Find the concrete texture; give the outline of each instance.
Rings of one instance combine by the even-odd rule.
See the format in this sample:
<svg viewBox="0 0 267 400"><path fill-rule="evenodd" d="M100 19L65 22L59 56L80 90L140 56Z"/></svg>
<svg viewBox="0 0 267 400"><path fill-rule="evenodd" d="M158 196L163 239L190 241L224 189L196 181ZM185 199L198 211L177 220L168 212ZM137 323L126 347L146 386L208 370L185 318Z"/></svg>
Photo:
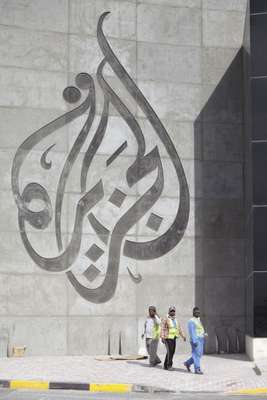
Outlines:
<svg viewBox="0 0 267 400"><path fill-rule="evenodd" d="M206 373L202 376L187 373L183 365L185 355L178 354L174 359L174 371L164 371L161 366L154 368L149 368L147 360L133 361L98 361L93 357L78 355L74 357L32 357L12 359L2 358L0 361L1 379L13 379L69 382L114 383L131 383L151 386L179 392L190 392L197 396L197 392L204 391L207 398L211 392L216 392L217 397L223 395L217 392L231 392L243 389L265 387L267 386L266 369L266 362L258 365L262 371L262 375L256 375L255 370L255 363L250 361L243 355L204 356L202 361L203 371ZM161 393L159 399L167 395ZM183 398L187 395L183 393ZM155 392L152 397L155 398Z"/></svg>
<svg viewBox="0 0 267 400"><path fill-rule="evenodd" d="M185 330L193 305L199 304L210 335L205 349L211 352L229 349L226 329L240 329L240 344L244 338L244 301L243 176L242 64L239 51L242 41L246 0L232 0L102 0L0 1L0 251L0 331L9 331L9 346L27 345L27 355L107 354L109 346L113 353L118 353L120 334L123 353L135 353L142 344L140 337L147 307L152 303L158 306L160 315L164 317L170 304L176 304L179 321ZM165 126L181 159L190 190L190 213L188 226L182 241L165 256L150 260L134 260L122 255L117 287L113 298L105 304L91 303L80 297L62 273L48 273L36 266L24 248L18 229L18 214L11 190L11 166L18 146L33 132L74 107L63 100L62 93L66 86L74 85L77 72L88 72L95 77L102 55L96 37L97 18L105 11L112 11L104 24L104 32L121 63L136 82ZM110 113L106 135L95 156L87 180L88 189L103 178L105 197L94 208L95 215L109 229L155 182L156 170L129 189L125 172L134 160L137 152L137 142L132 132L114 107L110 105ZM152 240L165 232L171 224L177 210L180 191L171 158L142 111L115 76L108 65L104 70L104 76L136 118L144 133L147 153L158 145L164 172L164 186L161 198L127 233L124 239L140 241ZM59 178L64 162L86 119L85 114L40 142L29 155L21 171L21 190L30 182L38 182L48 190L54 207ZM62 213L62 230L66 248L73 229L76 207L80 197L80 176L83 157L99 123L103 105L103 92L96 82L96 117L90 134L81 150L67 184ZM90 288L97 287L105 278L109 247L102 243L86 219L83 228L83 237L80 253L72 267L78 277L85 282L82 274L91 263L85 254L94 242L105 252L94 264L101 272L93 282L87 282ZM58 256L54 222L43 231L38 231L28 224L29 237L34 248L45 257ZM127 195L121 207L117 207L108 200L116 188ZM39 161L44 151L55 142L55 147L48 153L47 160L52 162L52 170L42 170ZM164 219L157 232L146 226L151 212ZM107 169L106 161L126 139L128 146ZM144 279L138 284L134 283L127 272L127 266L136 276L139 272ZM188 352L188 344L178 343L181 352ZM36 202L35 207L42 209L42 204Z"/></svg>
<svg viewBox="0 0 267 400"><path fill-rule="evenodd" d="M248 335L247 334L245 340L246 344L246 348L247 356L248 354L250 360L259 362L259 364L264 366L265 368L262 368L266 370L266 346L267 339L265 338L255 338Z"/></svg>

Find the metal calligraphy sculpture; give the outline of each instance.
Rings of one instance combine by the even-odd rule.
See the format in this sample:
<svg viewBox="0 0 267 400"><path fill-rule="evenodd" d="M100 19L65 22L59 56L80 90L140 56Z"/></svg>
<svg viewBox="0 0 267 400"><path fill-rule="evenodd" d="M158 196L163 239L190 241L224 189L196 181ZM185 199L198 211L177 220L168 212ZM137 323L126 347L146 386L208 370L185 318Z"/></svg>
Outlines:
<svg viewBox="0 0 267 400"><path fill-rule="evenodd" d="M183 237L189 219L189 190L182 165L173 143L160 120L144 96L116 57L102 30L102 25L108 11L99 18L97 30L97 39L104 57L97 68L97 81L103 93L104 101L102 113L98 127L84 155L81 170L80 181L81 197L76 206L74 226L69 243L64 250L62 235L62 208L66 184L76 160L93 124L96 111L96 100L94 80L88 73L81 73L76 76L76 87L72 86L66 88L62 94L67 103L75 103L81 99L81 89L88 92L84 101L77 107L46 125L31 135L20 145L13 160L12 173L12 188L18 211L19 229L24 246L32 259L41 269L52 272L66 272L68 279L79 294L85 299L94 303L106 302L113 297L117 285L121 254L134 260L150 260L163 256L175 247ZM87 190L87 177L94 157L105 135L109 117L111 103L128 126L135 138L138 148L135 159L126 172L126 178L129 189L143 178L156 170L156 178L153 184L116 222L113 230L107 229L95 215L93 209L104 196L104 189L102 179L93 187ZM62 127L70 123L88 111L86 120L68 155L61 172L57 188L54 215L55 229L58 253L55 257L45 257L38 254L32 245L26 230L28 224L38 230L45 230L53 219L53 209L51 200L45 187L35 182L29 183L21 192L20 187L20 173L22 165L31 151L44 139ZM104 78L103 71L105 65L109 65L116 76L143 112L165 148L173 165L179 186L179 207L171 225L164 233L152 240L141 242L125 240L126 233L148 212L161 196L164 186L164 173L157 145L147 155L144 135L137 120ZM108 255L107 270L104 279L98 287L90 288L80 282L80 281L70 269L80 253L84 219L88 219L95 233L107 248ZM95 244L89 250L87 256L96 261L104 251ZM47 161L47 156L54 144L43 153L40 162L43 169L49 170L53 164ZM106 162L107 168L127 146L126 140ZM84 274L91 282L99 270L92 264ZM116 189L112 201L119 206L126 194ZM150 224L156 231L162 218L152 213L150 217ZM30 206L30 202L40 200L44 207L36 212ZM143 278L139 275L135 276L128 267L128 274L135 283L139 283Z"/></svg>

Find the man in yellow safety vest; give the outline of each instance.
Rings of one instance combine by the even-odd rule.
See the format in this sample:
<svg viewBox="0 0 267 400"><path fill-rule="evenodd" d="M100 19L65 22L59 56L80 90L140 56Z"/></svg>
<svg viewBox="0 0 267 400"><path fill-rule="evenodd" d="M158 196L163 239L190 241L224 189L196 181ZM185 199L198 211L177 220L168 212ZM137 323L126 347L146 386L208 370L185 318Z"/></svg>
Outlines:
<svg viewBox="0 0 267 400"><path fill-rule="evenodd" d="M176 318L176 310L174 306L170 306L169 309L167 318L162 322L161 336L162 340L166 347L167 352L164 363L164 369L169 371L172 367L173 363L173 357L175 352L176 346L176 338L181 336L185 342L186 338Z"/></svg>
<svg viewBox="0 0 267 400"><path fill-rule="evenodd" d="M146 348L149 355L149 360L150 366L155 366L160 363L161 363L161 361L157 354L158 345L160 337L160 333L161 321L157 314L155 306L150 306L148 312L149 310L149 313L145 322L144 327L144 332L142 335L142 340L145 336L146 338Z"/></svg>

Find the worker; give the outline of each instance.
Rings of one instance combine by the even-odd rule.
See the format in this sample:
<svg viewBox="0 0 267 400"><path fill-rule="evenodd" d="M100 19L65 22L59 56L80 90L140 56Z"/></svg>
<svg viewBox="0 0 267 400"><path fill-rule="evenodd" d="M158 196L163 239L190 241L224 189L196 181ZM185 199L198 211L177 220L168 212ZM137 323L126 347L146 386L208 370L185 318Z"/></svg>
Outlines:
<svg viewBox="0 0 267 400"><path fill-rule="evenodd" d="M158 345L160 337L161 320L157 314L156 307L151 305L148 310L148 315L144 325L144 331L141 337L146 339L146 346L147 352L149 356L149 362L150 366L155 366L161 362L161 361L157 354Z"/></svg>
<svg viewBox="0 0 267 400"><path fill-rule="evenodd" d="M186 338L176 318L176 308L173 306L169 307L167 318L162 322L161 334L161 338L166 347L166 355L164 363L164 370L171 370L173 363L173 358L176 348L176 339L181 336L185 342Z"/></svg>
<svg viewBox="0 0 267 400"><path fill-rule="evenodd" d="M193 317L189 320L188 325L188 329L190 340L191 347L192 351L192 354L190 358L184 362L184 366L187 368L188 372L192 372L190 368L193 363L194 365L194 370L195 374L203 374L203 373L200 367L200 361L203 354L204 343L204 339L206 335L204 328L200 319L200 309L197 307L193 307Z"/></svg>

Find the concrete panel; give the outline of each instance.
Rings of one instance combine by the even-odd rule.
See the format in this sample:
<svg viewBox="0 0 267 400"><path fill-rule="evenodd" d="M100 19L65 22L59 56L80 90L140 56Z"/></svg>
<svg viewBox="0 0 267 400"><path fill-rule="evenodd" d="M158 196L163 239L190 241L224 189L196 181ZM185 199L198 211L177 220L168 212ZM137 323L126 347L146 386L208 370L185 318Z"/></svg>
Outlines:
<svg viewBox="0 0 267 400"><path fill-rule="evenodd" d="M60 276L52 275L46 274L48 275L39 276L25 275L9 276L8 283L8 311L9 315L37 315L42 316L65 315L67 311L66 277L64 275Z"/></svg>
<svg viewBox="0 0 267 400"><path fill-rule="evenodd" d="M178 210L179 204L179 198L176 199L172 198L166 198L164 197L158 201L144 217L138 222L137 227L138 227L137 231L138 235L145 236L159 236L168 230L172 224ZM188 225L185 232L185 236L191 237L200 236L201 234L201 228L202 222L201 209L202 203L198 200L194 200L192 199L190 203L190 211ZM163 219L158 230L154 232L147 224L148 218L151 213L155 214L159 216Z"/></svg>
<svg viewBox="0 0 267 400"><path fill-rule="evenodd" d="M201 318L203 323L203 318L205 314L205 277L200 275L195 277L195 283L194 302L194 306L196 306L200 308ZM194 310L191 310L191 314L192 316L192 311Z"/></svg>
<svg viewBox="0 0 267 400"><path fill-rule="evenodd" d="M36 32L14 28L13 27L1 26L0 29L0 62L1 66L9 66L57 71L65 71L67 68L67 37L61 34L44 32Z"/></svg>
<svg viewBox="0 0 267 400"><path fill-rule="evenodd" d="M65 318L48 318L32 317L28 318L2 318L0 325L9 331L9 350L11 350L13 346L21 346L25 345L27 347L26 352L26 356L47 356L66 355L67 351L67 346L66 342L67 334L67 323ZM28 378L31 379L30 372ZM43 379L41 375L39 379Z"/></svg>
<svg viewBox="0 0 267 400"><path fill-rule="evenodd" d="M211 47L229 47L240 48L242 45L244 24L245 18L245 13L241 12L233 11L204 10L203 15L203 42L204 46Z"/></svg>
<svg viewBox="0 0 267 400"><path fill-rule="evenodd" d="M89 188L93 187L101 178L103 180L104 192L107 195L112 194L115 188L119 189L128 195L135 195L136 187L129 189L126 179L126 174L127 170L131 164L136 160L132 157L125 157L121 155L111 164L107 168L106 163L108 156L95 156L92 162L89 173L87 179L87 187ZM68 180L66 190L80 193L80 178L81 166L83 158L81 156L77 158L75 167L71 173Z"/></svg>
<svg viewBox="0 0 267 400"><path fill-rule="evenodd" d="M178 199L180 191L179 183L177 175L175 171L173 163L170 159L165 158L161 160L163 169L164 181L164 185L160 200L163 201L162 197L170 197ZM138 193L143 195L150 187L154 184L157 177L157 170L154 170L149 174L142 179L137 183L137 187ZM188 184L191 185L189 181L191 177L186 168L186 164L187 162L187 166L191 161L187 160L188 161L183 163L185 171L186 176L188 180ZM175 210L172 211L175 213Z"/></svg>
<svg viewBox="0 0 267 400"><path fill-rule="evenodd" d="M28 156L21 168L20 175L20 181L23 188L29 183L33 182L37 182L46 188L48 192L56 192L59 178L61 172L64 165L65 158L65 154L61 153L51 150L48 155L47 159L52 162L51 169L45 169L41 167L40 160L43 152L39 151L31 151ZM11 184L11 169L13 158L15 151L6 151L0 150L0 162L1 167L4 172L4 178L2 184L0 184L1 188L4 189L10 188Z"/></svg>
<svg viewBox="0 0 267 400"><path fill-rule="evenodd" d="M36 266L24 247L23 243L18 230L11 232L0 232L1 244L1 250L0 271L4 273L26 273L24 274L33 273L40 273L45 272L37 266ZM32 246L37 253L45 257L51 257L56 256L59 254L54 234L42 232L28 232L28 238ZM66 245L66 237L63 233L63 245Z"/></svg>
<svg viewBox="0 0 267 400"><path fill-rule="evenodd" d="M201 159L201 127L199 123L172 121L174 120L162 120L163 123L176 149L178 154L181 159ZM108 126L103 140L97 152L98 155L105 155L110 156L127 140L127 145L122 154L123 156L130 155L136 156L137 152L137 142L132 132L121 117L111 116L108 122ZM143 132L146 145L146 154L153 150L156 145L158 147L161 157L169 157L166 149L147 119L139 118L138 122ZM87 115L84 115L69 125L69 142L71 148L86 119ZM81 151L83 153L87 150L88 146L99 123L100 117L96 116L95 120L92 127L87 140ZM64 134L63 131L57 142L58 147L60 139ZM43 145L42 148L47 148L48 146ZM0 113L1 116L1 108Z"/></svg>
<svg viewBox="0 0 267 400"><path fill-rule="evenodd" d="M112 315L113 317L124 316L135 316L136 308L136 289L137 285L133 282L131 280L129 276L119 276L118 281L118 285L114 296L109 302L100 304L95 304L87 301L80 297L75 291L73 287L69 284L69 315L74 316L103 316ZM90 285L88 281L87 286L92 286L92 284ZM102 275L102 282L104 277ZM94 283L94 287L96 286Z"/></svg>
<svg viewBox="0 0 267 400"><path fill-rule="evenodd" d="M142 276L146 276L146 275L155 277L158 276L168 277L175 276L193 276L195 272L195 258L196 256L195 251L195 247L196 243L194 238L188 238L184 237L180 243L170 252L160 258L154 259L153 260L137 261L137 270ZM141 241L146 241L154 238L152 237L139 237L138 239Z"/></svg>
<svg viewBox="0 0 267 400"><path fill-rule="evenodd" d="M183 165L185 173L185 174L189 188L190 197L193 198L197 198L202 197L202 193L204 185L203 177L202 164L200 161L196 160L183 160Z"/></svg>
<svg viewBox="0 0 267 400"><path fill-rule="evenodd" d="M133 205L134 205L139 198L131 196L127 196L123 202L122 206L118 208L113 204L109 202L110 196L107 196L100 202L96 205L92 211L97 220L103 224L111 233L115 226L118 221L129 209ZM81 195L75 194L70 194L68 197L68 232L72 232L74 227L75 215L77 204L81 197ZM88 220L85 220L83 226L83 232L95 235L95 231ZM136 226L134 225L129 231L126 235L132 236L136 234Z"/></svg>
<svg viewBox="0 0 267 400"><path fill-rule="evenodd" d="M141 3L155 5L161 5L175 7L186 7L201 8L201 0L185 0L187 1L181 0L137 0L138 3Z"/></svg>
<svg viewBox="0 0 267 400"><path fill-rule="evenodd" d="M193 277L183 276L176 277L172 276L144 276L142 282L137 287L137 315L140 316L148 309L149 305L153 304L157 306L159 313L163 315L167 312L170 305L177 305L177 315L185 316L190 314L194 305L194 296L191 294L194 293L194 281ZM160 295L164 292L164 296Z"/></svg>
<svg viewBox="0 0 267 400"><path fill-rule="evenodd" d="M243 316L245 311L245 302L244 300L245 284L244 280L239 277L221 278L223 277L213 278L210 277L205 279L205 286L204 293L205 299L205 314L210 317L215 316L213 317L219 316L222 318L230 315L238 317Z"/></svg>
<svg viewBox="0 0 267 400"><path fill-rule="evenodd" d="M239 80L232 80L228 81L226 77L226 79L221 81L217 87L213 86L203 86L202 93L202 99L203 107L201 115L204 122L213 123L219 123L238 124L242 123L242 98L241 85L240 87L241 81Z"/></svg>
<svg viewBox="0 0 267 400"><path fill-rule="evenodd" d="M17 232L0 232L1 246L1 250L0 271L6 273L43 273L42 269L36 266L24 247L24 246L18 230ZM47 233L41 231L39 232L29 232L28 237L32 246L37 253L45 257L59 256L59 252L56 243L55 234ZM66 244L66 236L63 235L63 243Z"/></svg>
<svg viewBox="0 0 267 400"><path fill-rule="evenodd" d="M177 84L162 82L147 82L139 81L139 87L150 103L152 107L161 119L178 120L183 122L195 120L199 113L201 108L201 89L199 85L181 84ZM143 114L138 108L138 116L143 116Z"/></svg>
<svg viewBox="0 0 267 400"><path fill-rule="evenodd" d="M115 320L113 316L107 316L103 317L83 317L70 318L68 335L69 341L68 350L68 354L73 355L107 355L108 351L108 333L110 330L110 349L112 354L118 354L119 350L119 336L121 331L122 353L125 354L135 354L137 351L137 329L136 318L126 317L117 317Z"/></svg>
<svg viewBox="0 0 267 400"><path fill-rule="evenodd" d="M71 270L78 275L78 277L85 286L96 287L102 284L105 275L107 271L108 264L109 258L109 246L107 246L95 235L91 235L83 234L82 237L81 247L79 253L77 257L71 266ZM129 278L127 267L129 267L133 274L136 274L136 260L127 258L122 255L123 245L122 243L119 269L118 273L119 277L123 275ZM94 281L92 286L88 281L84 276L80 276L92 263L100 272L100 273ZM101 256L96 262L92 262L86 255L89 249L92 245L96 245L105 252ZM126 235L123 239L128 240L135 241L135 237ZM116 238L119 240L121 238Z"/></svg>
<svg viewBox="0 0 267 400"><path fill-rule="evenodd" d="M64 165L65 158L65 154L63 153L56 152L52 149L47 157L48 160L53 162L51 168L47 170L42 168L40 161L43 152L37 151L31 151L28 156L21 168L20 173L20 179L21 187L25 187L29 183L33 182L37 182L46 188L50 192L56 192L59 178L62 169ZM11 185L11 170L14 154L15 156L15 150L6 151L0 150L0 165L3 172L2 176L3 180L0 184L0 189L10 189Z"/></svg>
<svg viewBox="0 0 267 400"><path fill-rule="evenodd" d="M17 0L0 0L0 23L4 25L10 25L22 27L29 29L32 29L46 31L52 31L67 32L68 26L68 0L46 0L45 2L42 0L22 0L18 2Z"/></svg>
<svg viewBox="0 0 267 400"><path fill-rule="evenodd" d="M239 50L238 48L222 48L206 47L202 47L202 82L205 84L212 84L217 85L223 77L237 54Z"/></svg>
<svg viewBox="0 0 267 400"><path fill-rule="evenodd" d="M137 19L138 39L142 41L158 43L174 44L176 45L199 46L201 42L201 14L199 9L193 8L177 8L174 13L173 7L157 6L153 6L145 4L139 4L137 10Z"/></svg>
<svg viewBox="0 0 267 400"><path fill-rule="evenodd" d="M36 270L30 258L26 252L21 240L19 232L14 232L10 233L4 232L0 232L1 253L0 266L0 272L11 273L17 272L26 273L30 273ZM13 250L16 249L16 251Z"/></svg>
<svg viewBox="0 0 267 400"><path fill-rule="evenodd" d="M16 205L11 191L4 190L0 190L0 228L1 232L14 232L18 231L19 227L18 226L18 213Z"/></svg>
<svg viewBox="0 0 267 400"><path fill-rule="evenodd" d="M127 146L120 155L125 156L136 156L137 152L137 142L135 136L126 123L120 116L110 116L108 121L108 125L103 139L97 151L97 155L107 155L106 160L115 153L118 148L127 140ZM69 127L69 147L72 147L88 116L87 114L84 114L76 120L71 123ZM93 137L100 122L100 116L97 115L94 120L92 127L88 135L88 137L84 145L81 150L81 153L85 153L87 150ZM145 137L147 132L144 132Z"/></svg>
<svg viewBox="0 0 267 400"><path fill-rule="evenodd" d="M201 278L204 274L203 252L203 241L204 239L200 237L195 240L195 276Z"/></svg>
<svg viewBox="0 0 267 400"><path fill-rule="evenodd" d="M242 168L242 164L237 163L209 162L203 162L203 196L210 199L227 198L227 199L242 198L243 189L242 186L242 177L243 173Z"/></svg>
<svg viewBox="0 0 267 400"><path fill-rule="evenodd" d="M205 267L205 276L209 277L222 276L244 276L244 241L236 239L207 239L203 241L203 263Z"/></svg>
<svg viewBox="0 0 267 400"><path fill-rule="evenodd" d="M119 38L135 40L136 38L136 5L132 2L127 1L103 0L72 0L70 3L70 32L75 33L82 33L96 36L97 23L100 16L103 12L111 11L111 15L105 19L103 27L106 35L109 36Z"/></svg>
<svg viewBox="0 0 267 400"><path fill-rule="evenodd" d="M198 199L193 200L193 198L190 202L190 212L188 224L185 234L186 236L195 237L196 240L198 236L202 236L202 226L203 216L202 214L203 204L202 200Z"/></svg>
<svg viewBox="0 0 267 400"><path fill-rule="evenodd" d="M253 361L265 360L267 356L267 339L265 338L256 338L246 335L245 341L246 345L246 352L250 360Z"/></svg>
<svg viewBox="0 0 267 400"><path fill-rule="evenodd" d="M56 110L47 110L20 108L0 108L0 130L1 134L0 143L0 148L13 148L17 149L28 136L48 123L52 121L59 116L62 115L62 111ZM35 146L35 149L46 150L51 144L56 143L55 149L58 151L66 151L68 146L68 141L67 128L62 128L55 132Z"/></svg>
<svg viewBox="0 0 267 400"><path fill-rule="evenodd" d="M19 229L18 222L18 212L12 191L0 190L0 232L15 232ZM61 211L62 221L62 232L65 233L67 232L67 203L63 201L62 213ZM55 225L53 219L44 231L45 236L49 232L55 232ZM42 231L37 230L29 224L27 227L27 231L31 231L41 235ZM49 194L53 205L55 204L55 200L56 194L54 192ZM38 203L38 200L35 204L43 210L43 202ZM31 211L34 209L33 202L30 207Z"/></svg>
<svg viewBox="0 0 267 400"><path fill-rule="evenodd" d="M151 43L144 43L146 42L138 44L138 62L137 66L138 70L138 79L143 80L148 80L165 81L177 83L201 83L201 55L200 48L192 47L175 47L167 45L162 45Z"/></svg>
<svg viewBox="0 0 267 400"><path fill-rule="evenodd" d="M6 315L8 311L8 276L6 275L0 275L0 314L2 315Z"/></svg>
<svg viewBox="0 0 267 400"><path fill-rule="evenodd" d="M66 75L59 72L49 72L14 68L2 67L0 69L0 89L1 93L0 106L30 107L37 108L55 109L55 108L63 110L65 109L65 103L62 97L62 93L66 85Z"/></svg>
<svg viewBox="0 0 267 400"><path fill-rule="evenodd" d="M137 104L134 98L131 97L121 82L117 77L110 76L106 76L106 80L109 85L130 111L135 117L137 110ZM103 92L98 83L96 77L92 77L94 78L96 93L96 114L101 116L103 109L103 105L104 101ZM110 105L109 110L109 116L116 116L120 115L113 105ZM69 80L73 83L75 79L75 74L70 74L71 79Z"/></svg>
<svg viewBox="0 0 267 400"><path fill-rule="evenodd" d="M233 125L229 124L204 124L203 129L203 156L204 160L230 161L241 162L243 157L243 126L238 124Z"/></svg>
<svg viewBox="0 0 267 400"><path fill-rule="evenodd" d="M103 54L95 37L91 37L78 35L70 35L70 71L79 73L85 71L91 74L96 74L99 65L103 58ZM126 69L133 79L136 75L136 42L132 41L111 39L109 42L120 62ZM111 68L107 65L104 70L104 76L110 75L114 77L114 73Z"/></svg>
<svg viewBox="0 0 267 400"><path fill-rule="evenodd" d="M201 127L199 123L186 122L182 122L170 120L161 120L166 129L176 149L178 154L181 159L201 159ZM139 118L138 121L144 134L145 139L146 143L146 150L148 154L157 144L161 157L169 157L166 148L162 144L148 120Z"/></svg>
<svg viewBox="0 0 267 400"><path fill-rule="evenodd" d="M244 221L243 202L240 200L225 200L227 199L219 200L210 200L206 199L204 204L203 211L203 236L207 238L239 238L244 237Z"/></svg>
<svg viewBox="0 0 267 400"><path fill-rule="evenodd" d="M215 85L204 85L202 92L202 102L203 108L201 116L202 116L204 122L208 122L239 123L243 123L243 63L242 52L238 51L233 60L224 74L220 82ZM217 53L221 56L220 52ZM205 63L204 65L204 71L205 69Z"/></svg>
<svg viewBox="0 0 267 400"><path fill-rule="evenodd" d="M244 352L245 348L244 338L245 326L245 321L244 317L233 317L229 316L227 317L211 317L205 318L205 326L208 333L208 337L206 338L206 342L205 349L206 353L218 353L222 354L227 353L231 353Z"/></svg>
<svg viewBox="0 0 267 400"><path fill-rule="evenodd" d="M220 10L227 11L225 10L233 11L237 11L246 12L247 4L247 0L224 0L223 2L220 0L203 0L203 8L206 9L206 8L216 10Z"/></svg>

